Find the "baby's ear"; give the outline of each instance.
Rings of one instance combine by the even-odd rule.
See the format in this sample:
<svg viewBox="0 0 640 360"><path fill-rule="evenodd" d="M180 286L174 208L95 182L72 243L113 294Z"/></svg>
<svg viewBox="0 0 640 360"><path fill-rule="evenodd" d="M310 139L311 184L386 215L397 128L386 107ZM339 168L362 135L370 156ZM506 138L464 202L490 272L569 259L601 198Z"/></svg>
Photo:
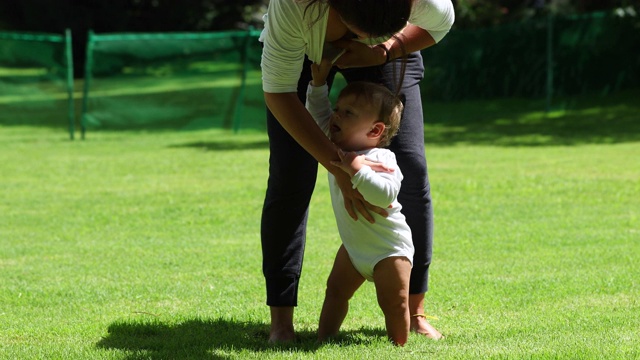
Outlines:
<svg viewBox="0 0 640 360"><path fill-rule="evenodd" d="M382 122L378 122L374 123L372 128L368 134L369 138L379 138L383 134L386 127L384 123Z"/></svg>

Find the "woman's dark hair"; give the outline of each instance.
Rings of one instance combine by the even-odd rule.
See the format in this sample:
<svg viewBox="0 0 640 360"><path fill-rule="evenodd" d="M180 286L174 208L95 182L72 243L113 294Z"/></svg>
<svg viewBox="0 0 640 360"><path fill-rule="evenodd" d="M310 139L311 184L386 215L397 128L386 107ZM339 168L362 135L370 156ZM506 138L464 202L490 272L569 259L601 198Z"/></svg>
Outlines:
<svg viewBox="0 0 640 360"><path fill-rule="evenodd" d="M409 19L411 11L413 0L328 0L328 4L340 14L341 18L347 23L368 34L372 38L385 36L390 37L405 27Z"/></svg>
<svg viewBox="0 0 640 360"><path fill-rule="evenodd" d="M326 3L331 7L336 10L343 20L351 25L368 34L371 38L382 37L391 37L405 27L409 19L414 0L305 0L296 0L307 2L305 13L314 3ZM314 14L319 18L321 13Z"/></svg>
<svg viewBox="0 0 640 360"><path fill-rule="evenodd" d="M411 11L414 0L306 0L307 4L305 12L310 9L313 4L318 3L325 3L336 10L344 22L356 27L359 30L366 33L372 38L393 37L400 47L401 53L401 61L399 75L395 70L396 62L393 63L394 69L394 77L393 82L396 87L396 96L401 89L406 70L407 54L402 35L397 35L407 24ZM316 14L316 21L322 16L321 12Z"/></svg>

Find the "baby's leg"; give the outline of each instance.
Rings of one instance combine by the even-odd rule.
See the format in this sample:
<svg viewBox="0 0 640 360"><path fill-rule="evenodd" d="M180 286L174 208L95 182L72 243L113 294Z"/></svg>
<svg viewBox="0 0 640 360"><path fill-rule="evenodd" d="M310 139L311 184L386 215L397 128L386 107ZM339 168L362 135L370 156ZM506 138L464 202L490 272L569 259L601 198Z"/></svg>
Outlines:
<svg viewBox="0 0 640 360"><path fill-rule="evenodd" d="M318 341L323 341L332 336L337 335L341 325L347 314L348 310L348 302L358 288L362 285L365 280L353 266L345 248L341 245L336 256L333 267L328 279L325 298L319 322L318 337Z"/></svg>
<svg viewBox="0 0 640 360"><path fill-rule="evenodd" d="M384 314L387 332L390 339L397 345L404 345L407 341L410 328L410 316L408 306L408 300L409 296L408 292L411 269L411 262L405 257L392 257L381 260L374 269L374 281L376 288L378 302Z"/></svg>

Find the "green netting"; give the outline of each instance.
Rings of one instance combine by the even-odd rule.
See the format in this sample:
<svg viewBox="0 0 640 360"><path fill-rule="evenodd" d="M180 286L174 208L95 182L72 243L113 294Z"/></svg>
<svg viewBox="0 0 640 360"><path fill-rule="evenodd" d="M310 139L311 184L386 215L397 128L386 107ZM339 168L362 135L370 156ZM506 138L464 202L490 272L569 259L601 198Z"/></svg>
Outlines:
<svg viewBox="0 0 640 360"><path fill-rule="evenodd" d="M83 129L199 129L216 127L233 129L248 128L264 129L264 103L261 90L260 63L261 50L257 31L235 31L216 33L96 34L90 33L88 44L82 121Z"/></svg>
<svg viewBox="0 0 640 360"><path fill-rule="evenodd" d="M640 86L640 19L636 17L622 17L600 13L574 17L547 17L522 23L503 25L488 29L460 30L451 31L442 43L423 52L426 74L422 89L424 97L439 100L451 100L508 97L543 97L570 96L588 93L599 93L605 95L610 92Z"/></svg>
<svg viewBox="0 0 640 360"><path fill-rule="evenodd" d="M72 72L71 41L71 32L67 30L65 35L33 33L22 33L0 32L0 125L43 125L56 127L68 125L70 136L73 140L74 131L73 76Z"/></svg>
<svg viewBox="0 0 640 360"><path fill-rule="evenodd" d="M261 89L259 65L261 50L258 40L259 31L233 31L212 33L125 34L90 34L87 50L86 76L82 119L83 129L196 129L213 127L238 129L245 128L264 129L264 103ZM504 97L547 98L547 108L555 98L591 93L602 94L640 86L640 19L636 17L618 17L612 14L591 14L577 17L546 17L484 29L454 30L437 46L424 50L425 78L421 84L424 99L454 101L454 100Z"/></svg>

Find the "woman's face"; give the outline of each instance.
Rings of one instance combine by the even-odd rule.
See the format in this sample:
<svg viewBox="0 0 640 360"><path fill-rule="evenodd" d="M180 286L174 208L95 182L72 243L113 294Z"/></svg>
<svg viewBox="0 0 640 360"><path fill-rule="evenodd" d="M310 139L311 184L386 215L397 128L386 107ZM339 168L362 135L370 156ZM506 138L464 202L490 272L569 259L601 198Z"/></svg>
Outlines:
<svg viewBox="0 0 640 360"><path fill-rule="evenodd" d="M359 29L354 25L352 25L344 21L341 16L341 18L340 18L342 22L347 28L350 32L354 34L357 38L361 40L363 39L367 39L371 36L369 34Z"/></svg>
<svg viewBox="0 0 640 360"><path fill-rule="evenodd" d="M359 29L357 26L350 24L341 19L342 22L347 29L347 30L356 36L356 40L362 43L369 45L374 45L383 42L387 40L392 36L381 36L383 35L376 36Z"/></svg>

